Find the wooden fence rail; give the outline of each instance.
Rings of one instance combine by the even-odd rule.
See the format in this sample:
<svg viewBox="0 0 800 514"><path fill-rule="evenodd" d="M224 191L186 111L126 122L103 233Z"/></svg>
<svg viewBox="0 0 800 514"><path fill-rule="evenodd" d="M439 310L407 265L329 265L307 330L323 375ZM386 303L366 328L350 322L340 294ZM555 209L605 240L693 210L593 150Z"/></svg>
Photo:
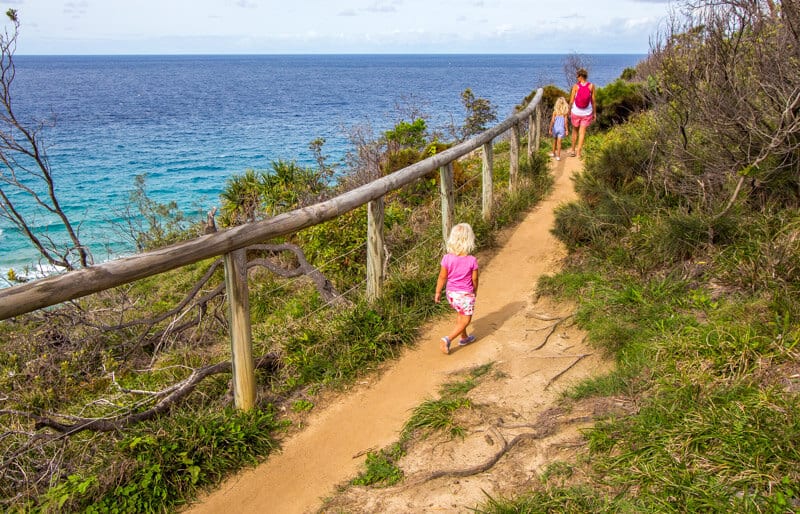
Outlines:
<svg viewBox="0 0 800 514"><path fill-rule="evenodd" d="M253 404L252 381L253 367L250 352L250 330L247 303L247 287L242 268L243 249L329 220L369 203L370 233L368 237L368 297L380 296L383 260L383 195L409 184L436 170L440 170L442 181L442 228L445 239L453 222L453 199L452 162L479 148L483 148L483 188L482 205L484 219L490 219L492 214L492 162L493 140L512 129L510 187L513 192L517 186L520 127L527 121L529 128L527 153L529 158L539 143L540 107L543 90L539 88L534 98L525 108L489 130L426 159L321 203L294 210L268 219L236 227L152 251L37 280L0 290L0 321L182 267L208 258L225 256L225 276L229 305L236 406L247 411Z"/></svg>

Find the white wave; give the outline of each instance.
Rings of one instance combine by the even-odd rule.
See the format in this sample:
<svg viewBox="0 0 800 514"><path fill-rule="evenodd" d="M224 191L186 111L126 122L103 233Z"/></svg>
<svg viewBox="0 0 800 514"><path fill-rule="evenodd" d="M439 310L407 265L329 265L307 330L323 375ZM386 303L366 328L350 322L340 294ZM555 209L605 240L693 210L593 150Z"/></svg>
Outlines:
<svg viewBox="0 0 800 514"><path fill-rule="evenodd" d="M30 265L23 268L13 267L0 267L0 288L3 288L12 286L64 272L66 268L45 264L37 264L32 266ZM13 269L13 276L15 280L11 281L10 273Z"/></svg>

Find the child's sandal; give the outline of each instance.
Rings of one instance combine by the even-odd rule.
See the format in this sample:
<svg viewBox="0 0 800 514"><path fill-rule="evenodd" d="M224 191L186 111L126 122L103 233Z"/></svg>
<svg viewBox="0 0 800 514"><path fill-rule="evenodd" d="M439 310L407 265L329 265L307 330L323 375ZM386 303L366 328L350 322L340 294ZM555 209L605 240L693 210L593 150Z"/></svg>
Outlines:
<svg viewBox="0 0 800 514"><path fill-rule="evenodd" d="M441 342L440 347L441 351L445 354L449 354L450 353L450 349L451 341L449 337L446 336L441 338Z"/></svg>

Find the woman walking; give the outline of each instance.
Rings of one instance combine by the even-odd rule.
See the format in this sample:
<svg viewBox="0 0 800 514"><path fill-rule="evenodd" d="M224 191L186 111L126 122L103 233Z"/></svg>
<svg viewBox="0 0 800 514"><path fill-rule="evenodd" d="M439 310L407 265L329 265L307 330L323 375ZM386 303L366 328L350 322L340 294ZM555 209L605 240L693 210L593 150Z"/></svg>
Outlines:
<svg viewBox="0 0 800 514"><path fill-rule="evenodd" d="M595 87L593 83L588 82L588 72L582 68L577 71L577 80L571 91L569 100L570 106L571 121L573 128L571 142L571 151L569 155L580 158L586 132L586 128L591 124L595 117ZM577 145L575 139L576 131L577 133Z"/></svg>

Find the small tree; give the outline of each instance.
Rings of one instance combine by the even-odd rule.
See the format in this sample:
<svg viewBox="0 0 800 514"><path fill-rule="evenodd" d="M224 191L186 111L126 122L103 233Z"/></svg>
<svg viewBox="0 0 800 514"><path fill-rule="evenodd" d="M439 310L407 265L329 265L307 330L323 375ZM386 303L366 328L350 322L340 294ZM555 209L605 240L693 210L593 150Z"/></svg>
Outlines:
<svg viewBox="0 0 800 514"><path fill-rule="evenodd" d="M591 59L587 56L575 53L573 53L568 55L563 59L562 66L566 82L567 91L569 91L576 80L576 72L580 69L591 70Z"/></svg>
<svg viewBox="0 0 800 514"><path fill-rule="evenodd" d="M195 235L190 228L197 222L189 218L178 207L177 202L160 203L154 200L147 194L146 185L147 174L139 174L134 177L134 189L129 192L128 204L124 210L120 212L122 230L121 234L135 244L137 251L143 251L150 250L168 245L188 238Z"/></svg>
<svg viewBox="0 0 800 514"><path fill-rule="evenodd" d="M79 240L78 233L58 201L55 181L40 133L46 124L39 122L32 128L19 119L13 110L11 90L15 75L14 56L19 29L19 21L16 10L10 9L5 13L13 25L11 31L6 28L0 36L0 218L7 220L31 242L43 258L51 265L69 270L88 266L91 262L90 252ZM68 241L55 241L50 236L34 231L34 220L39 214L54 219L65 229ZM26 206L26 202L33 202L33 210Z"/></svg>
<svg viewBox="0 0 800 514"><path fill-rule="evenodd" d="M470 88L468 88L462 92L461 96L463 104L467 112L467 116L461 131L462 140L486 130L488 124L497 120L496 108L489 100L481 98L476 98Z"/></svg>

